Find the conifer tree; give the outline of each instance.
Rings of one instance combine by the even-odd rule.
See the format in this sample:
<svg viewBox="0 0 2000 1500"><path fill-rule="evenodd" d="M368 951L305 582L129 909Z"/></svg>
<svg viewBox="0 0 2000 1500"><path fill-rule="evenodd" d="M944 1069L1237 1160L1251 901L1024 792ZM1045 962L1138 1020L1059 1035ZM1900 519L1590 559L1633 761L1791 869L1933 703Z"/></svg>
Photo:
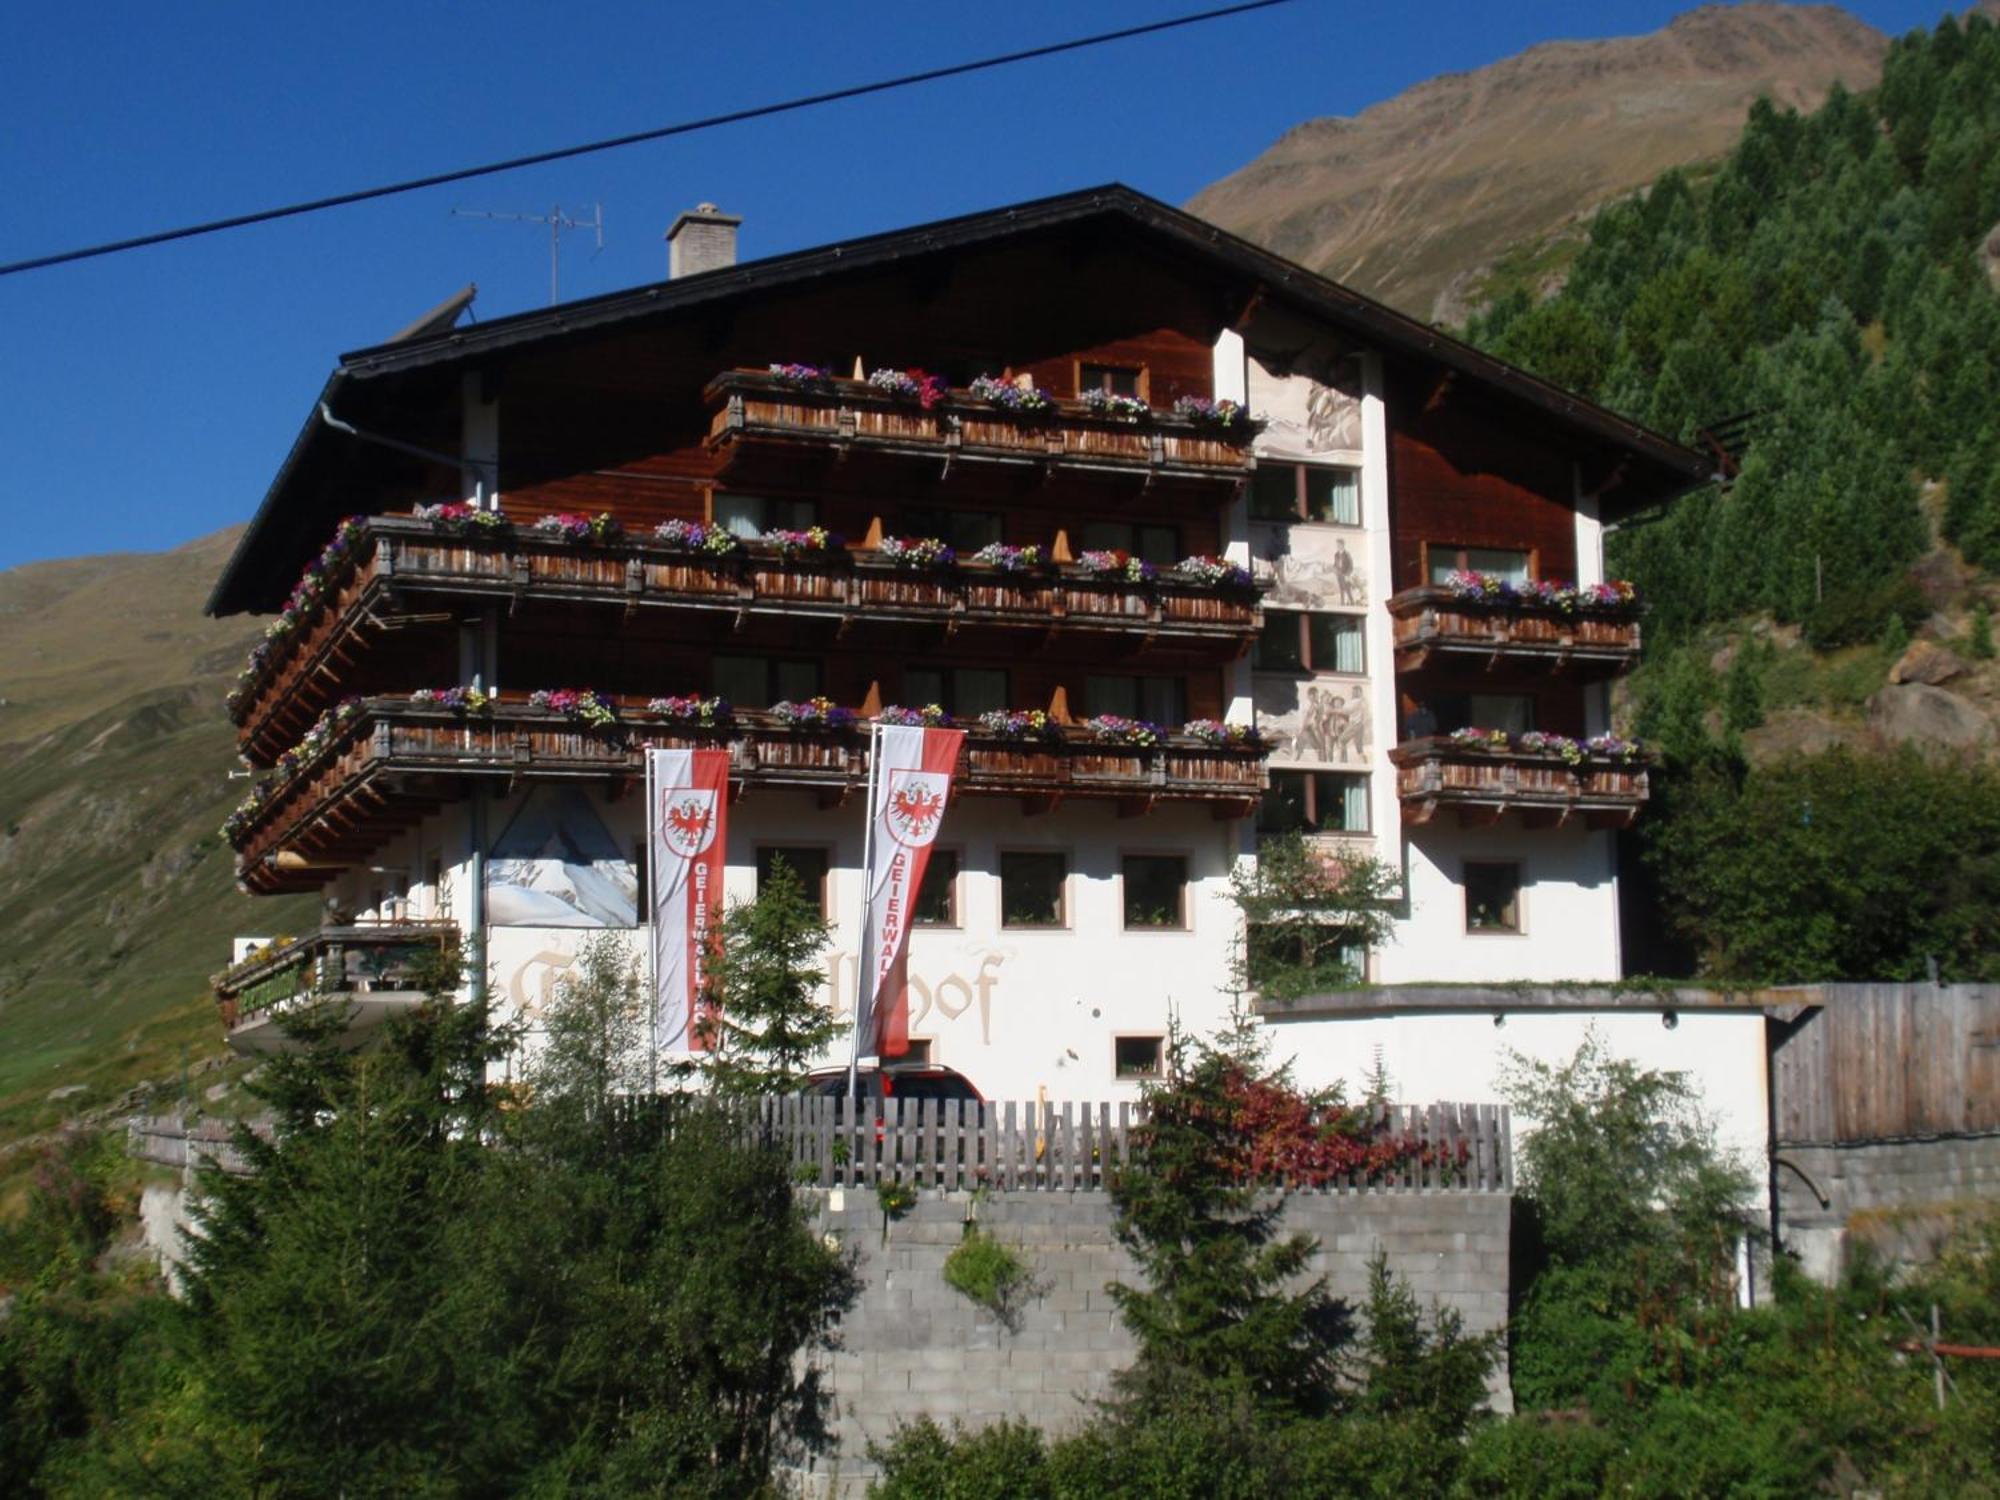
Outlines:
<svg viewBox="0 0 2000 1500"><path fill-rule="evenodd" d="M720 947L710 968L710 990L717 1008L707 1026L710 1048L701 1065L712 1090L726 1094L788 1093L802 1086L815 1059L821 1057L839 1032L839 1024L819 992L827 977L820 961L830 941L828 925L796 875L781 856L774 858L756 900L734 903L722 923Z"/></svg>

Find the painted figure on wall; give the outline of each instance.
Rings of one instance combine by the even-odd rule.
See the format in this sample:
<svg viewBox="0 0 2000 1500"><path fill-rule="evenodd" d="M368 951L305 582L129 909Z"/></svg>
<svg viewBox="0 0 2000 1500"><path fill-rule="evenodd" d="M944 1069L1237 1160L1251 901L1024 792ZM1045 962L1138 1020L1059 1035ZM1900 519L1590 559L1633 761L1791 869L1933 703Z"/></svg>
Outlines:
<svg viewBox="0 0 2000 1500"><path fill-rule="evenodd" d="M1253 526L1253 571L1272 582L1265 601L1268 606L1322 609L1340 606L1365 607L1369 600L1366 574L1342 536L1323 526L1259 523Z"/></svg>

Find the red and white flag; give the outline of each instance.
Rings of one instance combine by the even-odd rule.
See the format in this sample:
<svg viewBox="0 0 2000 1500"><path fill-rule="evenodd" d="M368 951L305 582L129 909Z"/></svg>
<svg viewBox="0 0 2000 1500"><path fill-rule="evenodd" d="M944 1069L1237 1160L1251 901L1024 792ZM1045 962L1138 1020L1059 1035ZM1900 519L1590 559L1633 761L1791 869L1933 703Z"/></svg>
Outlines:
<svg viewBox="0 0 2000 1500"><path fill-rule="evenodd" d="M878 725L869 788L871 843L867 914L856 1031L860 1053L886 1057L903 1056L908 1050L909 1007L906 971L910 919L950 793L952 775L965 734L958 730Z"/></svg>
<svg viewBox="0 0 2000 1500"><path fill-rule="evenodd" d="M650 904L655 986L652 1035L658 1052L683 1054L706 1050L699 1024L709 961L717 945L726 856L725 827L729 758L726 750L648 749L647 761Z"/></svg>

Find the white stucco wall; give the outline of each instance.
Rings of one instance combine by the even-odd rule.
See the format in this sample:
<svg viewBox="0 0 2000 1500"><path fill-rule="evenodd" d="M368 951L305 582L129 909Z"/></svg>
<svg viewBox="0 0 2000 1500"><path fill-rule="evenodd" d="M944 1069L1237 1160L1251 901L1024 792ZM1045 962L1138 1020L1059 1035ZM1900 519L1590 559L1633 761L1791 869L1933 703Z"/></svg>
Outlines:
<svg viewBox="0 0 2000 1500"><path fill-rule="evenodd" d="M1272 1026L1274 1058L1293 1058L1300 1081L1316 1084L1345 1083L1352 1098L1360 1092L1378 1046L1399 1098L1413 1103L1497 1100L1501 1075L1511 1052L1553 1064L1569 1060L1594 1028L1612 1053L1648 1068L1687 1073L1706 1116L1716 1125L1719 1144L1736 1153L1762 1183L1768 1146L1765 1023L1762 1012L1678 1012L1670 1029L1659 1010L1489 1011L1282 1020ZM1516 1140L1535 1125L1533 1118L1514 1119Z"/></svg>
<svg viewBox="0 0 2000 1500"><path fill-rule="evenodd" d="M1575 824L1561 828L1530 829L1509 818L1490 828L1464 828L1447 816L1405 832L1407 916L1396 924L1394 937L1376 953L1376 977L1381 984L1609 980L1622 977L1616 902L1614 835ZM1467 860L1515 862L1522 868L1519 933L1467 932L1461 872Z"/></svg>

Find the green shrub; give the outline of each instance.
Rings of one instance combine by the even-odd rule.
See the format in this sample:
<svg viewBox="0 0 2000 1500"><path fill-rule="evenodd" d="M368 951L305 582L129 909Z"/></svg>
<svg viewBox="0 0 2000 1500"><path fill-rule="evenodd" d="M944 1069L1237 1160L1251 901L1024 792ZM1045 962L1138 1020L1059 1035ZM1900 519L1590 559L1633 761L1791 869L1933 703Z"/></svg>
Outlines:
<svg viewBox="0 0 2000 1500"><path fill-rule="evenodd" d="M1010 1329L1017 1324L1020 1299L1030 1291L1033 1284L1028 1265L1017 1252L975 1224L968 1222L963 1239L946 1258L941 1272L946 1283L975 1303L996 1314Z"/></svg>
<svg viewBox="0 0 2000 1500"><path fill-rule="evenodd" d="M1972 607L1968 640L1968 651L1976 660L1990 660L1995 656L1995 649L1991 612L1986 604L1982 601Z"/></svg>
<svg viewBox="0 0 2000 1500"><path fill-rule="evenodd" d="M869 1486L869 1494L882 1500L1040 1500L1051 1495L1045 1441L1040 1431L1023 1422L1005 1421L971 1433L956 1424L949 1435L933 1420L927 1417L897 1429L889 1444L869 1444L868 1454L882 1469L881 1477Z"/></svg>
<svg viewBox="0 0 2000 1500"><path fill-rule="evenodd" d="M1605 1473L1620 1444L1613 1435L1590 1421L1546 1422L1525 1418L1486 1423L1474 1431L1465 1450L1455 1496L1462 1500L1592 1500L1604 1493Z"/></svg>

